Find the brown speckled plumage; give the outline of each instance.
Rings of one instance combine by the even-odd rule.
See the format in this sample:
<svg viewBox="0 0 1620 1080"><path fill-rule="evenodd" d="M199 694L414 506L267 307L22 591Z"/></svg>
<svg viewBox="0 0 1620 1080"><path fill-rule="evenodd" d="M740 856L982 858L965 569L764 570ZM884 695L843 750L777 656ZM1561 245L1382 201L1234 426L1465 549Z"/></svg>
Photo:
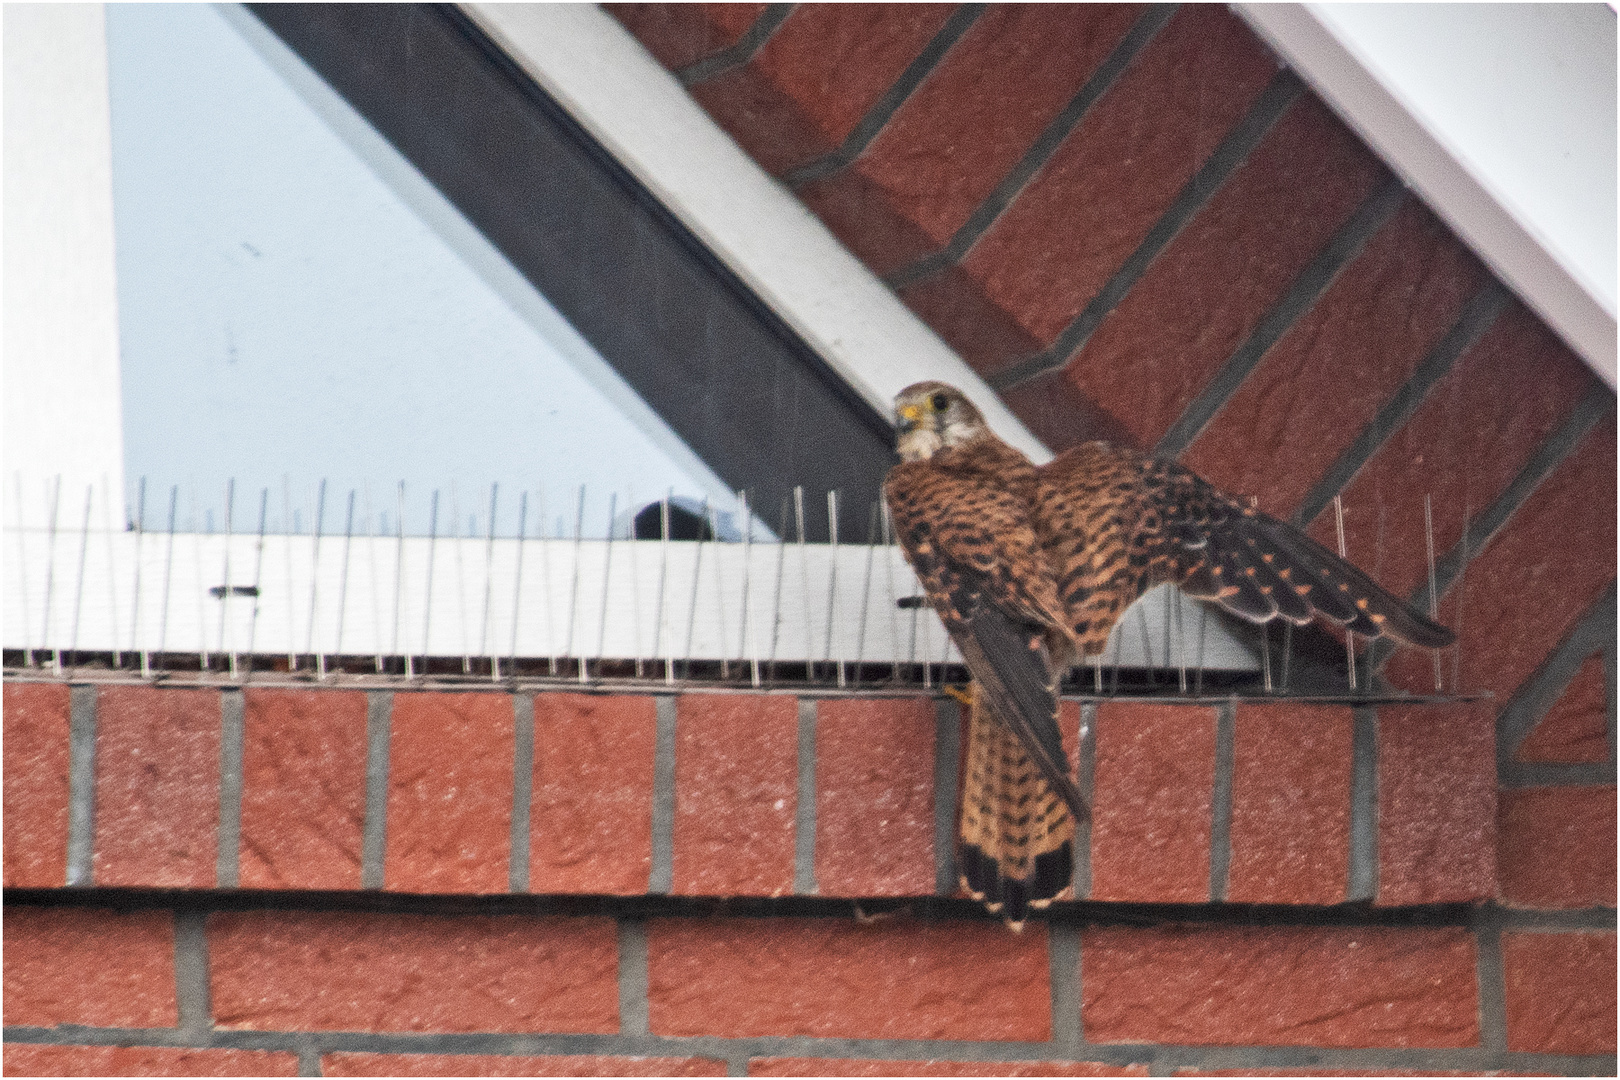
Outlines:
<svg viewBox="0 0 1620 1080"><path fill-rule="evenodd" d="M890 472L884 490L901 546L975 679L965 754L958 859L965 890L1014 923L1061 891L1070 881L1074 824L1088 812L1072 780L1056 722L1058 677L1069 664L1099 655L1121 613L1150 587L1166 581L1255 623L1281 618L1302 626L1318 616L1368 637L1384 636L1428 648L1451 643L1451 631L1412 612L1365 575L1298 531L1222 493L1178 464L1096 442L1074 447L1039 469L992 434L961 392L942 383L921 383L896 397L902 462Z"/></svg>

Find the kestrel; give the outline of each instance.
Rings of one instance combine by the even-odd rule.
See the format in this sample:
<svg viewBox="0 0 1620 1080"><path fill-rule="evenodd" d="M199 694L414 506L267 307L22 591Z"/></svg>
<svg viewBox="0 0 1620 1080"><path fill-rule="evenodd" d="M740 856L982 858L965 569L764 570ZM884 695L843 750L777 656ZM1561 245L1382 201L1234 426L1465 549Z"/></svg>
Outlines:
<svg viewBox="0 0 1620 1080"><path fill-rule="evenodd" d="M888 474L884 489L899 543L972 675L957 859L963 888L1013 925L1020 925L1030 907L1043 907L1070 883L1074 826L1089 814L1071 775L1056 719L1060 676L1071 664L1099 656L1120 613L1148 589L1165 581L1257 624L1280 618L1301 626L1318 616L1367 637L1386 636L1407 644L1436 649L1453 641L1451 631L1413 612L1362 573L1297 530L1227 496L1180 465L1098 442L1076 446L1040 468L990 432L978 410L954 386L928 381L908 387L895 398L900 463Z"/></svg>

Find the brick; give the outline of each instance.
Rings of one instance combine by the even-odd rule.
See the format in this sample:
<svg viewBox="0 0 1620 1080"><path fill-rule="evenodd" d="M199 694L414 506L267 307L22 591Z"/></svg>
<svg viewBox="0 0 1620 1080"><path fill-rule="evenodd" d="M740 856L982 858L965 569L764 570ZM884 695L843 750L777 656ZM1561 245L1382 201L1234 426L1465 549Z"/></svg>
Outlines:
<svg viewBox="0 0 1620 1080"><path fill-rule="evenodd" d="M479 1054L443 1054L339 1052L322 1055L322 1076L602 1076L727 1076L727 1064L723 1060L707 1058L600 1056L575 1055L531 1056Z"/></svg>
<svg viewBox="0 0 1620 1080"><path fill-rule="evenodd" d="M1616 935L1612 932L1588 933L1509 933L1502 936L1507 1022L1507 1042L1509 1050L1565 1054L1613 1054L1616 1049Z"/></svg>
<svg viewBox="0 0 1620 1080"><path fill-rule="evenodd" d="M778 176L835 150L945 23L955 6L946 4L801 5L790 15L748 64L723 72L691 88L692 95L729 134L767 171Z"/></svg>
<svg viewBox="0 0 1620 1080"><path fill-rule="evenodd" d="M657 720L655 699L649 696L542 693L534 698L535 727L530 850L530 892L640 895L647 891L651 860L651 817Z"/></svg>
<svg viewBox="0 0 1620 1080"><path fill-rule="evenodd" d="M1092 838L1092 900L1199 903L1208 901L1214 772L1215 717L1213 709L1200 707L1105 703L1097 708Z"/></svg>
<svg viewBox="0 0 1620 1080"><path fill-rule="evenodd" d="M1489 708L1477 703L1455 705L1391 707L1378 709L1379 851L1378 905L1400 905L1473 901L1495 895L1495 850L1496 780L1494 727Z"/></svg>
<svg viewBox="0 0 1620 1080"><path fill-rule="evenodd" d="M1610 757L1608 692L1604 656L1599 652L1587 658L1565 689L1517 749L1514 758L1519 761L1567 763L1604 762Z"/></svg>
<svg viewBox="0 0 1620 1080"><path fill-rule="evenodd" d="M1506 702L1578 623L1615 579L1616 519L1616 428L1612 411L1532 493L1468 566L1460 598L1449 592L1440 612L1458 629L1464 686L1492 691L1499 701ZM1400 687L1433 686L1429 656L1407 649L1385 666L1386 677Z"/></svg>
<svg viewBox="0 0 1620 1080"><path fill-rule="evenodd" d="M1500 869L1502 898L1512 906L1551 908L1615 907L1616 903L1616 787L1609 786L1506 789L1500 795Z"/></svg>
<svg viewBox="0 0 1620 1080"><path fill-rule="evenodd" d="M1470 934L1459 929L1284 927L1166 927L1149 929L1112 928L1082 931L1082 1020L1087 1041L1228 1045L1296 1045L1358 1047L1461 1047L1479 1044L1474 942Z"/></svg>
<svg viewBox="0 0 1620 1080"><path fill-rule="evenodd" d="M7 888L58 888L65 884L69 788L70 687L59 684L6 682L3 689L4 792L3 796L4 884Z"/></svg>
<svg viewBox="0 0 1620 1080"><path fill-rule="evenodd" d="M1116 417L1099 407L1082 393L1060 370L1041 375L1000 391L1001 399L1045 445L1056 453L1082 443L1101 440L1120 446L1141 449L1129 428Z"/></svg>
<svg viewBox="0 0 1620 1080"><path fill-rule="evenodd" d="M762 3L610 3L601 6L618 21L667 69L678 70L730 47L754 24L768 5Z"/></svg>
<svg viewBox="0 0 1620 1080"><path fill-rule="evenodd" d="M61 1024L141 1028L171 1027L178 1023L174 969L173 914L166 911L117 912L98 908L53 908L10 906L3 921L4 951L4 1023L8 1026L55 1026Z"/></svg>
<svg viewBox="0 0 1620 1080"><path fill-rule="evenodd" d="M1122 1066L1095 1062L1041 1061L880 1060L837 1058L753 1058L748 1061L748 1075L753 1076L1148 1076L1147 1066L1142 1064Z"/></svg>
<svg viewBox="0 0 1620 1080"><path fill-rule="evenodd" d="M243 888L333 890L359 889L361 882L361 853L365 811L367 743L367 698L361 691L250 689L244 692L244 730L239 883Z"/></svg>
<svg viewBox="0 0 1620 1080"><path fill-rule="evenodd" d="M988 922L917 922L899 919L863 923L832 919L655 919L647 923L649 1028L654 1034L738 1037L772 1035L852 1038L1046 1040L1052 1031L1045 927L1031 925L1020 935Z"/></svg>
<svg viewBox="0 0 1620 1080"><path fill-rule="evenodd" d="M297 1054L255 1050L19 1044L7 1042L4 1049L4 1068L6 1075L67 1076L297 1076L299 1066Z"/></svg>
<svg viewBox="0 0 1620 1080"><path fill-rule="evenodd" d="M489 693L396 693L393 699L386 836L385 881L388 890L431 893L497 893L509 890L509 857L515 739L514 703L509 695Z"/></svg>
<svg viewBox="0 0 1620 1080"><path fill-rule="evenodd" d="M1236 712L1228 901L1243 903L1335 904L1346 900L1351 766L1352 714L1348 707L1242 706Z"/></svg>
<svg viewBox="0 0 1620 1080"><path fill-rule="evenodd" d="M97 708L94 879L99 886L210 888L216 884L222 717L218 691L116 685L100 690Z"/></svg>
<svg viewBox="0 0 1620 1080"><path fill-rule="evenodd" d="M1375 157L1312 94L1304 93L1283 115L1221 190L1188 222L1069 363L1065 374L1083 393L1126 423L1139 445L1153 447L1387 173Z"/></svg>
<svg viewBox="0 0 1620 1080"><path fill-rule="evenodd" d="M819 894L830 896L932 895L935 885L934 814L935 706L927 699L823 700L817 705L815 875Z"/></svg>
<svg viewBox="0 0 1620 1080"><path fill-rule="evenodd" d="M1276 72L1275 62L1246 26L1221 7L1192 5L1177 14L1078 125L961 263L969 278L1041 345L1049 344L1111 278L1188 181L1243 116ZM994 371L1016 357L963 355L983 372Z"/></svg>
<svg viewBox="0 0 1620 1080"><path fill-rule="evenodd" d="M1337 1069L1292 1066L1284 1068L1207 1069L1185 1067L1176 1069L1173 1075L1178 1076L1342 1076L1349 1077L1372 1076L1485 1076L1542 1075L1538 1074L1524 1074L1496 1071L1458 1070L1367 1069L1363 1068Z"/></svg>
<svg viewBox="0 0 1620 1080"><path fill-rule="evenodd" d="M899 290L901 300L971 366L982 373L992 372L1018 358L1038 352L1044 344L1021 325L1015 315L1005 310L986 294L983 284L963 265L953 264L932 275Z"/></svg>
<svg viewBox="0 0 1620 1080"><path fill-rule="evenodd" d="M1409 378L1456 321L1487 275L1477 260L1417 199L1411 197L1317 301L1266 354L1183 456L1183 462L1224 490L1257 496L1267 511L1286 518Z"/></svg>
<svg viewBox="0 0 1620 1080"><path fill-rule="evenodd" d="M560 1032L605 1033L618 1031L616 924L608 918L538 918L522 916L437 916L348 912L221 912L208 919L211 1000L216 1025L233 1029L446 1032Z"/></svg>
<svg viewBox="0 0 1620 1080"><path fill-rule="evenodd" d="M677 704L676 798L673 837L673 892L682 895L780 896L792 892L794 873L794 835L797 795L797 701L787 696L683 694Z"/></svg>
<svg viewBox="0 0 1620 1080"><path fill-rule="evenodd" d="M1115 48L1142 11L1141 5L996 5L986 11L896 112L853 166L800 189L800 197L874 273L886 274L942 247L1000 182Z"/></svg>
<svg viewBox="0 0 1620 1080"><path fill-rule="evenodd" d="M1441 557L1460 540L1466 513L1478 514L1503 492L1538 445L1560 425L1594 379L1586 367L1530 313L1512 301L1492 326L1432 389L1409 421L1383 444L1342 493L1348 556L1398 596L1407 596L1427 582L1423 496L1432 496L1435 551ZM1336 550L1335 516L1330 505L1312 522L1311 535Z"/></svg>

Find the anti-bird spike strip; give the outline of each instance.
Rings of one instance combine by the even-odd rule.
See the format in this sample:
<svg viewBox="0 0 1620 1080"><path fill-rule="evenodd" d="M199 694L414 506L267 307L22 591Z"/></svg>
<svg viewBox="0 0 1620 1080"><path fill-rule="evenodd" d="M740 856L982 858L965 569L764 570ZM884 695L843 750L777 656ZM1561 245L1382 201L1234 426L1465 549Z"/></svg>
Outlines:
<svg viewBox="0 0 1620 1080"><path fill-rule="evenodd" d="M615 530L623 500L610 496L607 533L586 539L581 515L590 493L574 505L573 537L528 537L529 495L523 492L517 537L499 537L499 487L491 486L489 518L452 537L430 499L423 536L406 537L403 484L394 521L363 515L367 567L356 566L358 489L344 508L341 546L326 537L324 497L311 481L309 532L268 535L268 488L261 489L259 530L237 530L233 483L224 484L223 536L182 531L177 486L171 489L169 534L160 549L147 542L145 508L137 499L130 530L103 538L89 536L113 510L97 515L93 485L75 531L64 527L55 483L45 485L46 503L57 515L8 543L23 557L21 598L8 611L9 645L30 662L44 652L67 668L77 664L105 665L115 649L145 656L142 676L163 677L166 663L189 652L204 679L216 671L236 684L266 676L263 652L288 656L272 678L345 678L342 656L371 654L379 668L410 678L485 678L453 658L486 657L490 680L512 679L525 657L567 658L556 674L586 685L631 672L630 663L651 657L666 679L714 677L762 687L784 673L842 687L870 678L870 663L885 665L886 677L930 688L949 676L956 656L933 614L894 600L916 592L879 503L871 513L866 544L852 544L839 526L839 493L827 493L828 542L811 545L805 490L787 495L781 536L764 542L756 535L748 493L732 492L742 528L722 539L720 508L706 501L696 518L705 525L701 541L674 542L675 505L666 498L651 506L660 519L657 545L635 543ZM1088 693L1135 693L1149 679L1154 694L1203 694L1208 672L1252 670L1256 691L1288 693L1298 662L1285 626L1280 680L1275 642L1243 659L1261 632L1251 631L1239 647L1199 609L1196 637L1184 599L1167 592L1129 613L1102 651L1086 656L1080 678ZM195 578L220 603L194 624L186 594ZM446 559L475 575L484 566L482 605L465 577L440 572ZM283 481L283 521L296 528L289 482ZM469 616L456 634L456 599L465 592ZM392 619L382 608L394 588ZM16 617L24 605L37 621ZM245 587L251 555L253 588Z"/></svg>

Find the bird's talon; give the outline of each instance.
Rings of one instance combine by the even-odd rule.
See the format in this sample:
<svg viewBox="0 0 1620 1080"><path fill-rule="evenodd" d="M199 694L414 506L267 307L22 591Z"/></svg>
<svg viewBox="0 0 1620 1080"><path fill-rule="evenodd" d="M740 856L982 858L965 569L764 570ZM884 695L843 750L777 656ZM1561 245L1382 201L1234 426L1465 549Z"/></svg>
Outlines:
<svg viewBox="0 0 1620 1080"><path fill-rule="evenodd" d="M966 685L960 686L947 684L942 686L942 692L964 706L972 707L973 701L970 687Z"/></svg>

